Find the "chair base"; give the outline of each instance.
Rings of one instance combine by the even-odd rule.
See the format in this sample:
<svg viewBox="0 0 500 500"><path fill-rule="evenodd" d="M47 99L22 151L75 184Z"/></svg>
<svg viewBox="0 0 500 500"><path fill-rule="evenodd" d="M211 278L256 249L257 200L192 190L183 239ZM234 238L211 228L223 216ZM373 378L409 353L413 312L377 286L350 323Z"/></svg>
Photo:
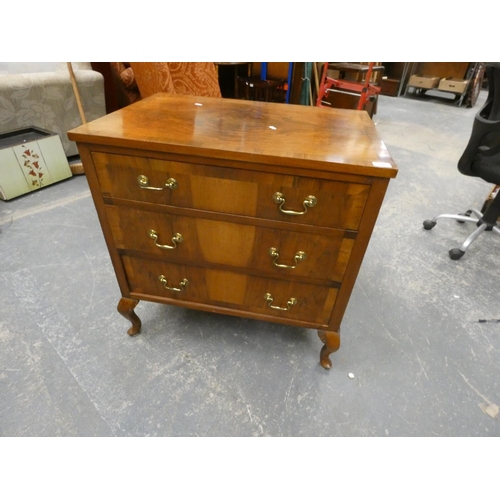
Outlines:
<svg viewBox="0 0 500 500"><path fill-rule="evenodd" d="M471 244L485 231L492 231L500 235L500 227L495 223L488 223L483 220L484 215L476 209L471 209L463 214L442 214L437 216L431 220L424 220L423 225L424 229L431 230L436 224L438 219L447 218L456 220L461 223L470 222L475 223L477 227L467 238L460 247L449 250L449 255L452 260L459 260L465 253ZM475 217L471 216L473 213Z"/></svg>

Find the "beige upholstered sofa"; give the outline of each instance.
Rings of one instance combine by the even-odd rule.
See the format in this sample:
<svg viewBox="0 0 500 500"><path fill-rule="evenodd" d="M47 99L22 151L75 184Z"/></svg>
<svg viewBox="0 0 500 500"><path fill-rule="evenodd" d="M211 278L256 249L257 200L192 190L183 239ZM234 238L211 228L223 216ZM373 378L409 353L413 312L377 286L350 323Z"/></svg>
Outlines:
<svg viewBox="0 0 500 500"><path fill-rule="evenodd" d="M66 156L70 157L78 154L75 143L68 140L66 132L82 123L70 78L67 63L0 63L0 134L33 126L59 134ZM104 87L104 79L101 73L92 70L90 63L72 63L73 68L79 91L86 120L91 121L106 114Z"/></svg>

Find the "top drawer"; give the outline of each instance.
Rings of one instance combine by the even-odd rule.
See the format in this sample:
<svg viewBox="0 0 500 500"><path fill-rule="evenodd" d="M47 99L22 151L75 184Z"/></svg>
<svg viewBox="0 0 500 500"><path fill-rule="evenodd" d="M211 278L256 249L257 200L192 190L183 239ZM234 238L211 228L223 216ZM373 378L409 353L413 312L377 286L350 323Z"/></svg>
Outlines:
<svg viewBox="0 0 500 500"><path fill-rule="evenodd" d="M93 152L93 159L103 196L217 212L326 227L357 230L370 188L367 184L327 180L196 164L142 157Z"/></svg>

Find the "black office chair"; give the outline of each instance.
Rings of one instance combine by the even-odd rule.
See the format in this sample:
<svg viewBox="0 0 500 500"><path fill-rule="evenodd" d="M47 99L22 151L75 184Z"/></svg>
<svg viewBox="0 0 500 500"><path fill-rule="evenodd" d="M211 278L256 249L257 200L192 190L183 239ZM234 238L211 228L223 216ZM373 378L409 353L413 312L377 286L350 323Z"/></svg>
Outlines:
<svg viewBox="0 0 500 500"><path fill-rule="evenodd" d="M486 181L500 186L500 63L486 63L486 70L489 88L487 100L475 117L470 139L466 148L458 163L458 170L464 175L479 177ZM500 227L496 224L500 214L500 195L497 195L488 207L483 215L479 210L471 209L462 214L442 214L431 220L427 220L423 222L424 229L429 230L435 226L438 219L443 218L449 218L454 219L461 223L468 222L474 222L477 227L462 244L459 248L454 248L449 251L450 258L454 260L460 259L471 244L485 231L493 231L500 235Z"/></svg>

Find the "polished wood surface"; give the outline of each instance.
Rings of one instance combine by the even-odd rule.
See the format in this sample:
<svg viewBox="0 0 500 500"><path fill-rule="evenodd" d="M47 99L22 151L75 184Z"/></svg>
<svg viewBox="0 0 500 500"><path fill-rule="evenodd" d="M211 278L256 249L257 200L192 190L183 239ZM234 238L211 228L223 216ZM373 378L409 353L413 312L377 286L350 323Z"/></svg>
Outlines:
<svg viewBox="0 0 500 500"><path fill-rule="evenodd" d="M330 355L340 347L340 326L390 179L396 176L397 169L366 112L159 94L71 131L69 137L76 140L122 296L117 310L131 322L130 335L140 332L141 324L134 310L140 299L308 328L316 328L324 344L320 354L320 366L331 368Z"/></svg>
<svg viewBox="0 0 500 500"><path fill-rule="evenodd" d="M120 314L131 322L132 324L127 333L132 336L140 332L141 328L141 321L134 311L139 302L138 300L122 297L119 302L117 309Z"/></svg>
<svg viewBox="0 0 500 500"><path fill-rule="evenodd" d="M181 305L185 302L192 304L198 303L235 309L242 309L248 312L273 317L283 317L308 323L315 328L328 325L332 306L338 290L327 286L310 285L303 282L280 280L255 276L240 272L186 265L175 262L167 262L124 256L123 260L129 283L132 296L139 299L145 296L155 296L161 302ZM274 299L274 304L284 308L290 298L295 298L297 302L286 311L271 308L265 298L266 293L270 293ZM164 276L168 286L179 290L168 290L160 280L159 276ZM188 284L183 287L179 285L185 280Z"/></svg>
<svg viewBox="0 0 500 500"><path fill-rule="evenodd" d="M329 355L337 351L340 347L340 332L329 331L325 331L319 330L318 333L321 340L324 344L320 352L320 364L326 369L330 369L332 365Z"/></svg>
<svg viewBox="0 0 500 500"><path fill-rule="evenodd" d="M135 148L205 157L300 167L306 169L333 171L390 178L396 176L397 169L367 112L336 109L315 109L306 106L292 105L283 106L277 103L256 102L165 94L157 94L70 132L71 140L83 143L91 137L94 144Z"/></svg>
<svg viewBox="0 0 500 500"><path fill-rule="evenodd" d="M369 184L338 181L265 173L265 166L260 164L261 172L251 172L229 168L219 168L201 164L194 164L124 155L111 155L103 153L94 153L93 158L103 195L112 198L120 198L195 209L307 224L318 226L351 229L356 230L359 224L370 188ZM303 201L310 195L317 197L318 203L300 218L281 212L277 203L273 202L273 195L280 191L284 196L286 201L284 209L303 210ZM175 189L151 190L141 188L138 182L139 175L147 176L151 187L163 187L169 178L175 178L179 187Z"/></svg>
<svg viewBox="0 0 500 500"><path fill-rule="evenodd" d="M323 232L311 231L305 232L302 227L292 230L284 224L276 227L254 225L243 219L222 220L178 215L170 213L144 210L129 206L119 206L109 205L106 210L112 229L117 249L134 251L138 254L148 254L171 261L205 265L217 265L245 269L249 272L262 275L274 274L280 277L309 278L313 280L327 280L338 283L342 281L354 242L355 233L335 229ZM306 256L297 262L293 258L301 251ZM171 241L178 233L182 236L182 242ZM279 255L277 259L269 253L273 247ZM278 267L284 265L296 267L292 268ZM151 236L151 230L157 237Z"/></svg>

